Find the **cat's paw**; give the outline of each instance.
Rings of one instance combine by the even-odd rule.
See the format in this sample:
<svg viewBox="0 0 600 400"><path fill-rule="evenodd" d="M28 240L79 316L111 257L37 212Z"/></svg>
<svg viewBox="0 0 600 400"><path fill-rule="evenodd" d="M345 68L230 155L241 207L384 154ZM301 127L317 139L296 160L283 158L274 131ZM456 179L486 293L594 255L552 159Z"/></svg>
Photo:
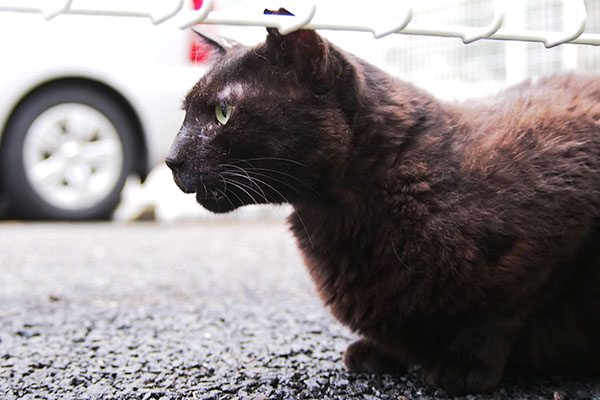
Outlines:
<svg viewBox="0 0 600 400"><path fill-rule="evenodd" d="M498 384L502 377L502 371L492 366L475 363L469 363L463 360L453 360L434 366L424 367L421 374L421 380L423 384L430 386L444 389L449 395L456 395L487 392L493 390Z"/></svg>
<svg viewBox="0 0 600 400"><path fill-rule="evenodd" d="M399 360L388 353L383 351L365 339L360 339L349 346L346 350L343 357L343 362L348 370L354 372L381 373L400 373L406 371L406 365Z"/></svg>

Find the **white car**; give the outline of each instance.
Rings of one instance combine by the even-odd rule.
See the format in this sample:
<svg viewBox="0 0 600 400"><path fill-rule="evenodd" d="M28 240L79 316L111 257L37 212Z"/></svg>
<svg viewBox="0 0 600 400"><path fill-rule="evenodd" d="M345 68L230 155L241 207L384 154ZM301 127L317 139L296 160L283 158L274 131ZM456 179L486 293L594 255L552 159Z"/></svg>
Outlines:
<svg viewBox="0 0 600 400"><path fill-rule="evenodd" d="M203 64L194 63L195 52L194 35L189 29L182 30L169 20L155 25L156 9L148 10L148 17L143 16L145 4L158 4L166 10L172 4L177 7L180 0L156 2L135 0L71 0L69 12L60 12L50 15L52 5L60 4L60 0L36 0L47 10L35 10L35 0L0 0L0 203L10 217L33 219L63 219L68 220L108 218L119 202L120 194L127 176L134 173L143 179L152 167L161 162L184 117L181 105L184 95L206 70ZM31 8L18 10L23 3Z"/></svg>

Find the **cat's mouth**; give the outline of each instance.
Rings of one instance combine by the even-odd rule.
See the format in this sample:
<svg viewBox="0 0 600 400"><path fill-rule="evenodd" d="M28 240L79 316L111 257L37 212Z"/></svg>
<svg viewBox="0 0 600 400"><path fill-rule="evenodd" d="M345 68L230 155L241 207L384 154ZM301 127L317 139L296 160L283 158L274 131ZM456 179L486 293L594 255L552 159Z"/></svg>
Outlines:
<svg viewBox="0 0 600 400"><path fill-rule="evenodd" d="M242 175L236 172L228 171L222 171L215 173L201 175L184 174L179 171L174 171L173 175L176 185L185 193L195 193L197 202L206 209L215 213L226 213L234 210L242 206L252 204L263 204L271 202L277 197L273 194L279 194L283 199L283 195L273 186L269 184L262 186L248 174ZM238 175L245 179L235 179Z"/></svg>
<svg viewBox="0 0 600 400"><path fill-rule="evenodd" d="M227 189L223 187L213 187L209 188L202 180L197 181L179 173L173 173L175 184L184 192L190 194L195 193L197 202L209 211L217 213L223 213L231 211L243 205L236 197L226 193Z"/></svg>
<svg viewBox="0 0 600 400"><path fill-rule="evenodd" d="M234 210L248 203L243 201L239 194L232 193L229 189L223 188L208 188L203 185L201 185L196 188L196 201L206 209L215 213L226 213Z"/></svg>
<svg viewBox="0 0 600 400"><path fill-rule="evenodd" d="M223 213L231 211L239 206L235 206L231 199L227 196L221 191L215 189L211 190L206 190L203 188L197 188L196 193L196 201L201 205L208 210L212 212L219 213Z"/></svg>

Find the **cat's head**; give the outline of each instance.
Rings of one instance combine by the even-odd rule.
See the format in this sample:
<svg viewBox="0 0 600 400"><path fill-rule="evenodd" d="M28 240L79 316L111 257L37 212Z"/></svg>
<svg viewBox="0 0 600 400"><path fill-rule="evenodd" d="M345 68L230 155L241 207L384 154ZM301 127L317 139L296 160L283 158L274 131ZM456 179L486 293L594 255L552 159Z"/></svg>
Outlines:
<svg viewBox="0 0 600 400"><path fill-rule="evenodd" d="M187 94L184 104L186 114L185 119L166 160L173 173L175 181L184 192L195 193L199 203L213 212L227 212L245 204L294 202L307 197L322 195L327 186L332 184L350 155L351 138L348 108L352 107L354 71L344 56L314 31L302 30L282 36L276 29L269 29L265 42L252 48L213 39L209 41L221 56L212 68Z"/></svg>

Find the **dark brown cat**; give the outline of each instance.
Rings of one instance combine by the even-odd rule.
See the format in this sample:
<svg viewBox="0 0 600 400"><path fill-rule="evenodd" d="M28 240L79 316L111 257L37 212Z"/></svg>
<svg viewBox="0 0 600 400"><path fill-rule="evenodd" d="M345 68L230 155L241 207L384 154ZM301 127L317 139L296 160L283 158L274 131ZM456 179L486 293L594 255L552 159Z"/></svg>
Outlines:
<svg viewBox="0 0 600 400"><path fill-rule="evenodd" d="M532 374L599 374L600 365L600 76L559 75L511 88L490 100L448 105L335 47L313 31L302 30L283 36L270 28L266 42L253 48L214 44L223 56L185 97L186 117L167 160L178 186L185 192L196 192L198 202L213 212L227 212L245 204L290 202L295 211L288 220L320 295L336 318L363 337L348 348L343 359L350 371L401 371L413 365L421 365L423 382L457 393L486 391L495 387L505 373Z"/></svg>

